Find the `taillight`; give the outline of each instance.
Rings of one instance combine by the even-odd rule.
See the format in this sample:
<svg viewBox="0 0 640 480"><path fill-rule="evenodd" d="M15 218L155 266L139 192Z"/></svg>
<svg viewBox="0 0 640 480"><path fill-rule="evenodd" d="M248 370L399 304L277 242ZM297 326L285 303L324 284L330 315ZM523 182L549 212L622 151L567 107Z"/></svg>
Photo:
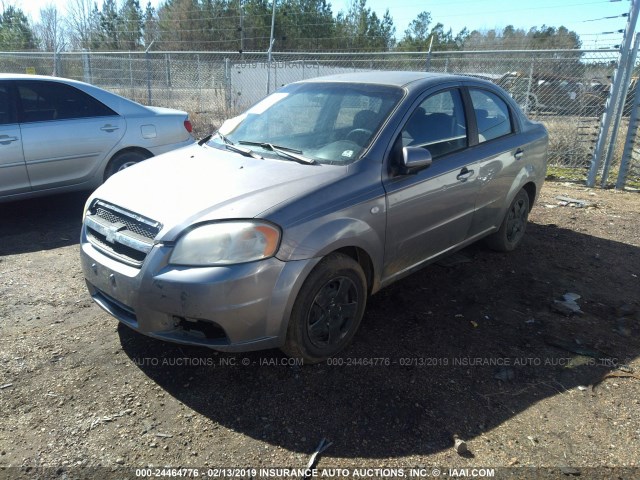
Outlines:
<svg viewBox="0 0 640 480"><path fill-rule="evenodd" d="M190 133L192 133L193 128L191 123L189 119L188 119L184 121L184 126L186 130Z"/></svg>

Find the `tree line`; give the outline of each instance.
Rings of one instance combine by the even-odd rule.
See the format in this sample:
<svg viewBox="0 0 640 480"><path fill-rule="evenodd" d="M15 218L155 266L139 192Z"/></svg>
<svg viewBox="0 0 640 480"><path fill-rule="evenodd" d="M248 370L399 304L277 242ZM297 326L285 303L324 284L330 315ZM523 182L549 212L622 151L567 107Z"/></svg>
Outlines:
<svg viewBox="0 0 640 480"><path fill-rule="evenodd" d="M143 9L139 0L104 0L100 9L93 0L69 0L68 10L65 16L53 5L41 9L39 22L32 23L20 8L13 6L3 8L0 18L0 51L141 51L153 46L153 50L181 51L265 51L269 48L273 3L267 0L166 0L155 9L149 1ZM564 27L533 27L527 30L508 26L501 30L463 30L454 34L441 23L434 22L430 13L423 11L410 23L401 35L396 35L396 28L388 9L381 18L367 5L366 0L353 0L346 11L334 13L330 3L325 0L281 0L276 2L273 51L377 51L398 51L516 49L577 49L582 45L578 35Z"/></svg>

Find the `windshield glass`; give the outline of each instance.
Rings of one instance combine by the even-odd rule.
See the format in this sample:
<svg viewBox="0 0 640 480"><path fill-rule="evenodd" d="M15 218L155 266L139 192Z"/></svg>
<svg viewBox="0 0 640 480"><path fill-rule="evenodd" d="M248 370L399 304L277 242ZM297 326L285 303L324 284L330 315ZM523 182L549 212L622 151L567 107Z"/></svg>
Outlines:
<svg viewBox="0 0 640 480"><path fill-rule="evenodd" d="M356 160L367 147L382 124L403 95L403 90L395 87L360 84L326 83L305 83L291 85L269 96L241 115L226 121L218 131L225 137L214 135L208 145L224 148L224 140L256 150L265 158L283 158L283 150L302 156L314 162L329 164L346 164Z"/></svg>

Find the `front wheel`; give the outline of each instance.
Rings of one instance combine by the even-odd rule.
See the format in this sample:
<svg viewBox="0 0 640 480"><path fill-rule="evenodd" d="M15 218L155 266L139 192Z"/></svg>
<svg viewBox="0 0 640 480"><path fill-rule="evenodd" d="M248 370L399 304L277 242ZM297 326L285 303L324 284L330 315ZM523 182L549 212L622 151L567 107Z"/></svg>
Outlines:
<svg viewBox="0 0 640 480"><path fill-rule="evenodd" d="M302 358L306 364L318 363L338 353L349 344L358 328L364 313L367 297L366 279L362 268L355 260L343 254L335 253L328 256L317 265L305 281L294 304L289 322L285 344L281 350L290 357Z"/></svg>
<svg viewBox="0 0 640 480"><path fill-rule="evenodd" d="M151 155L137 151L131 151L127 152L123 152L113 157L105 170L104 177L104 181L114 174L151 157Z"/></svg>
<svg viewBox="0 0 640 480"><path fill-rule="evenodd" d="M490 248L499 251L506 252L514 250L521 242L525 232L530 208L529 196L525 190L520 190L510 205L498 231L487 237L486 242Z"/></svg>

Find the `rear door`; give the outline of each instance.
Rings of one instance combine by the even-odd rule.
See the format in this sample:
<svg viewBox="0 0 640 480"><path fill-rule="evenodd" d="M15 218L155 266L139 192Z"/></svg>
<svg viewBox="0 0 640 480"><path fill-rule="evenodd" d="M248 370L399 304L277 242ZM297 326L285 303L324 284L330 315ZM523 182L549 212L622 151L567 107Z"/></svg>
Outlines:
<svg viewBox="0 0 640 480"><path fill-rule="evenodd" d="M111 109L89 95L72 86L54 81L34 80L16 81L21 110L20 115L24 156L32 188L36 190L76 184L86 181L92 177L107 155L116 145L124 134L126 127L125 121Z"/></svg>
<svg viewBox="0 0 640 480"><path fill-rule="evenodd" d="M522 140L517 134L517 126L507 102L495 92L475 86L469 86L469 96L477 126L478 144L472 148L475 157L479 159L477 170L478 195L476 202L476 209L469 236L479 236L499 226L506 208L507 195L525 163L523 159L528 153L526 147L521 144Z"/></svg>
<svg viewBox="0 0 640 480"><path fill-rule="evenodd" d="M10 81L0 81L0 196L22 193L30 190L30 185L23 153L20 127L16 120L15 99Z"/></svg>

